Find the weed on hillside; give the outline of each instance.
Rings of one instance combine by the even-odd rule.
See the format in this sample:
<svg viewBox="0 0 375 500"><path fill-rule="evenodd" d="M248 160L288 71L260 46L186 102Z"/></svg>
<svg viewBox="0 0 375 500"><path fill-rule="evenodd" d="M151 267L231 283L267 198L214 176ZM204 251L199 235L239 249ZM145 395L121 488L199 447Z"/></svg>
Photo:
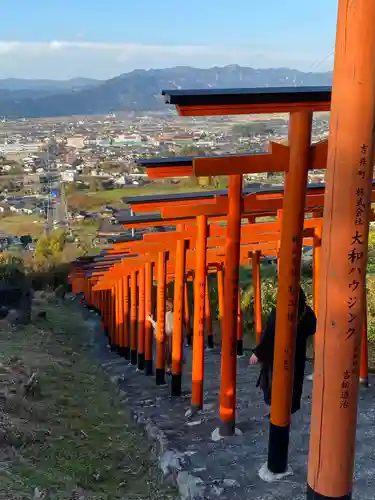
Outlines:
<svg viewBox="0 0 375 500"><path fill-rule="evenodd" d="M106 380L90 354L89 346L85 344L84 325L80 312L73 306L39 303L36 313L41 310L46 311L46 319L36 319L34 325L18 328L1 325L0 332L0 500L99 500L142 499L175 500L175 492L162 487L159 482L158 470L145 438L133 426L129 416L121 405L110 382Z"/></svg>

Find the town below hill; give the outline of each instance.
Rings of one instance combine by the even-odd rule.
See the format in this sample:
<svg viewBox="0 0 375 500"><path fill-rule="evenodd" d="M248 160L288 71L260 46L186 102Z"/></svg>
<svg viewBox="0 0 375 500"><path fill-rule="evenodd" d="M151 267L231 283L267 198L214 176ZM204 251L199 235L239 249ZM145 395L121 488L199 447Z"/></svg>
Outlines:
<svg viewBox="0 0 375 500"><path fill-rule="evenodd" d="M127 197L205 190L226 189L227 177L195 178L191 177L151 181L142 167L137 163L137 159L149 157L218 155L229 153L263 152L268 150L269 141L285 142L288 135L288 115L244 116L182 118L172 113L136 114L132 117L119 114L95 116L41 119L8 120L0 130L0 253L5 252L33 254L39 238L53 229L65 230L74 249L100 248L109 237L116 236L118 229L114 223L117 211L126 209ZM283 185L283 174L245 174L244 181L246 187L253 190ZM328 136L328 113L316 113L313 122L313 141L319 141ZM310 171L309 182L318 183L324 180L324 172ZM33 240L21 241L21 236L30 236Z"/></svg>
<svg viewBox="0 0 375 500"><path fill-rule="evenodd" d="M127 217L127 199L133 196L162 195L188 192L222 190L227 187L228 177L192 177L151 180L137 161L141 158L176 156L199 156L268 151L269 141L285 142L288 137L288 116L284 114L256 116L180 117L165 105L160 95L163 88L186 87L204 88L267 85L329 84L331 74L304 74L285 69L275 70L260 70L230 66L205 70L190 68L175 68L163 70L136 71L105 82L85 79L75 79L63 82L12 79L0 81L0 109L4 101L38 115L41 104L51 102L42 113L57 114L55 105L61 106L61 114L73 116L12 119L8 116L0 125L0 261L16 259L37 272L42 265L44 270L63 262L68 262L80 255L98 252L121 235L125 237L138 236L117 223L118 216ZM244 175L244 186L249 191L283 185L283 174L264 173ZM314 113L312 134L314 142L327 138L329 113ZM324 182L324 171L310 171L309 183ZM66 100L80 96L75 107L65 106ZM133 111L138 102L154 111ZM92 115L102 104L107 113ZM81 115L86 97L91 103ZM139 92L139 101L130 95L133 91ZM107 94L106 100L99 97L103 91ZM119 106L123 111L114 111ZM54 276L48 271L45 275Z"/></svg>
<svg viewBox="0 0 375 500"><path fill-rule="evenodd" d="M257 69L230 64L230 66L201 69L190 67L176 67L163 69L135 70L105 81L80 78L65 81L8 79L0 81L0 117L9 119L16 118L49 117L80 115L98 115L121 111L128 112L140 112L166 110L161 94L162 89L181 89L251 87L298 86L331 85L332 72L318 73L306 73L286 68Z"/></svg>

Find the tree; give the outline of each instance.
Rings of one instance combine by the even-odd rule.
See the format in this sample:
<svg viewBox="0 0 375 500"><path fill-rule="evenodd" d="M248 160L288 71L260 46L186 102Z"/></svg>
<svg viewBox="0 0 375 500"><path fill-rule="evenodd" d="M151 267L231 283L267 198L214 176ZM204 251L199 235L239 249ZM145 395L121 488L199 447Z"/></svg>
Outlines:
<svg viewBox="0 0 375 500"><path fill-rule="evenodd" d="M19 162L13 161L9 163L12 167L11 171L10 173L14 175L15 174L16 174L20 175L24 173L24 171L23 167Z"/></svg>
<svg viewBox="0 0 375 500"><path fill-rule="evenodd" d="M1 189L3 190L7 190L8 192L12 192L16 190L16 184L11 180L9 179L3 183L1 183Z"/></svg>
<svg viewBox="0 0 375 500"><path fill-rule="evenodd" d="M82 174L85 175L89 175L91 170L91 168L89 166L85 165L82 169Z"/></svg>
<svg viewBox="0 0 375 500"><path fill-rule="evenodd" d="M111 172L111 171L115 171L120 170L122 166L119 163L110 161L104 161L100 163L100 168L104 169L103 170Z"/></svg>
<svg viewBox="0 0 375 500"><path fill-rule="evenodd" d="M77 191L78 189L79 191L79 185L75 182L65 182L64 185L64 189L65 193L67 196L71 195Z"/></svg>
<svg viewBox="0 0 375 500"><path fill-rule="evenodd" d="M99 179L93 178L89 180L89 190L94 192L103 191L105 188L102 181Z"/></svg>
<svg viewBox="0 0 375 500"><path fill-rule="evenodd" d="M47 261L53 264L57 262L65 246L66 242L66 233L62 230L54 229L51 233L43 235L38 239L36 246L34 255L35 259L41 263L45 263Z"/></svg>
<svg viewBox="0 0 375 500"><path fill-rule="evenodd" d="M180 149L179 154L181 156L206 156L206 151L202 148L199 147L195 145L188 145L184 146Z"/></svg>
<svg viewBox="0 0 375 500"><path fill-rule="evenodd" d="M229 183L229 179L228 176L218 176L214 178L214 184L216 189L222 190L227 188Z"/></svg>
<svg viewBox="0 0 375 500"><path fill-rule="evenodd" d="M247 137L251 138L255 135L260 135L273 134L274 130L271 124L265 122L259 121L250 122L245 124L237 124L233 126L232 131L233 136L237 138L242 137Z"/></svg>
<svg viewBox="0 0 375 500"><path fill-rule="evenodd" d="M26 234L28 235L22 235L20 236L20 240L23 246L25 247L29 244L32 243L32 238L30 234Z"/></svg>
<svg viewBox="0 0 375 500"><path fill-rule="evenodd" d="M24 261L18 256L14 256L9 253L5 253L0 256L0 274L1 280L14 281L18 281L19 276L24 276L25 272Z"/></svg>
<svg viewBox="0 0 375 500"><path fill-rule="evenodd" d="M179 152L180 157L181 156L188 156L199 157L206 156L207 153L205 149L199 147L193 144L194 145L189 145L183 146ZM199 178L196 182L198 186L211 186L212 184L212 177L210 176L206 176L208 177L203 177Z"/></svg>

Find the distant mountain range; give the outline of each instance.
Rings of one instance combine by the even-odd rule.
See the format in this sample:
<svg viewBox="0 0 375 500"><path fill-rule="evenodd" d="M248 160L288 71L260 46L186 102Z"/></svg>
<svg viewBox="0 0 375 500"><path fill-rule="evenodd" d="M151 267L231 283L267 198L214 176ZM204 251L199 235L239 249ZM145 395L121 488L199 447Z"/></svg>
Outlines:
<svg viewBox="0 0 375 500"><path fill-rule="evenodd" d="M201 69L190 67L176 67L164 69L136 70L105 81L82 78L77 78L64 81L8 79L0 80L0 116L10 118L24 118L103 114L119 111L134 112L166 110L161 94L161 89L232 88L237 87L244 88L255 87L300 86L331 85L332 72L318 73L306 73L286 68L266 69L257 69L235 65L230 66Z"/></svg>
<svg viewBox="0 0 375 500"><path fill-rule="evenodd" d="M5 79L0 79L0 90L19 91L23 90L24 91L28 90L31 91L35 90L38 91L60 91L86 88L102 83L98 80L87 78L75 78L61 81L57 80L37 79L30 79L9 78Z"/></svg>

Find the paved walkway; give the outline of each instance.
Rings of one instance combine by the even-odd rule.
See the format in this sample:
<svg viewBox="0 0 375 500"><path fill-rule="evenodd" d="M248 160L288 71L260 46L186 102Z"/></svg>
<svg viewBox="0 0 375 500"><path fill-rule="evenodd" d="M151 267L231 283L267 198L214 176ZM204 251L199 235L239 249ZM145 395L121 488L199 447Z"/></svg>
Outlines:
<svg viewBox="0 0 375 500"><path fill-rule="evenodd" d="M182 499L201 499L282 500L305 500L312 382L306 380L303 401L303 409L292 425L290 448L290 464L295 474L277 483L265 483L258 476L258 470L267 460L268 420L264 418L265 412L261 394L255 386L260 367L248 367L247 358L239 359L237 365L237 425L244 434L224 441L212 442L211 434L218 424L218 406L220 359L219 348L205 353L205 374L204 409L201 414L190 419L184 415L189 408L191 380L191 349L186 349L186 361L182 398L170 399L168 387L156 387L154 377L146 377L127 362L107 349L105 338L91 315L91 338L95 351L105 370L121 391L126 406L133 412L135 420L144 427L147 434L157 445L160 462L165 478L177 482ZM359 424L357 434L357 447L354 500L374 500L375 474L374 458L375 450L375 379L372 388L361 390ZM307 373L313 368L308 364Z"/></svg>

